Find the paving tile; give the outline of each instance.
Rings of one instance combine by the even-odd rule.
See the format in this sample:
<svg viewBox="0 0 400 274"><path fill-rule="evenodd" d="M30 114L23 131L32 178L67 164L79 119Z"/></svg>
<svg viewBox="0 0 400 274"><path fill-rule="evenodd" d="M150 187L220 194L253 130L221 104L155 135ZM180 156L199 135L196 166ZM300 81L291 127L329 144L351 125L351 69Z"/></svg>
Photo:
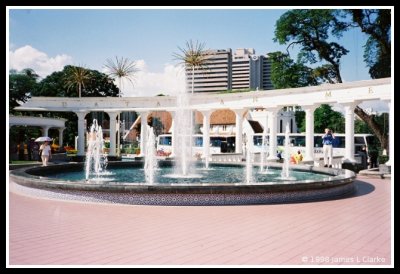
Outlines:
<svg viewBox="0 0 400 274"><path fill-rule="evenodd" d="M346 264L391 265L391 184L390 180L372 179L358 176L357 181L358 193L355 197L326 201L270 205L228 206L142 206L77 202L46 199L28 196L15 191L10 186L9 199L9 266L30 265L229 265L338 265ZM366 194L363 190L366 184L374 186L374 190Z"/></svg>

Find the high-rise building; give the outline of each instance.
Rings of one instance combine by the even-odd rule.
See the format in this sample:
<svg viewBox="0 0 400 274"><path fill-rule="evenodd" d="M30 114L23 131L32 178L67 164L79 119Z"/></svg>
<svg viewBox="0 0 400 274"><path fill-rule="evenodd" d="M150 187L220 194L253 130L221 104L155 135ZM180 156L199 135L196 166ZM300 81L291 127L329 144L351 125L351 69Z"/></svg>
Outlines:
<svg viewBox="0 0 400 274"><path fill-rule="evenodd" d="M273 89L270 76L271 72L271 63L268 55L256 55L255 50L251 48L245 49L238 49L232 54L232 49L222 50L210 50L206 52L207 58L203 68L195 68L194 73L194 81L192 82L192 76L193 70L187 69L187 84L188 90L192 91L192 85L193 83L193 92L207 92L231 90L252 89L257 89L264 90Z"/></svg>

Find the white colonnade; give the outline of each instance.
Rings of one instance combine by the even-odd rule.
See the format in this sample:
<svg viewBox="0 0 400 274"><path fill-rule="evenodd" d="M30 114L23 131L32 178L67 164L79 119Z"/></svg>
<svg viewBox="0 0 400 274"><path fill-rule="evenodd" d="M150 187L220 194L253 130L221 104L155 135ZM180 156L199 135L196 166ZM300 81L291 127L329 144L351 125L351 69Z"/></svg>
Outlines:
<svg viewBox="0 0 400 274"><path fill-rule="evenodd" d="M213 94L188 94L189 101L188 106L193 111L214 111L222 109L229 109L235 112L236 118L236 138L235 153L242 153L243 124L243 115L248 109L261 108L268 110L268 124L270 135L269 160L276 160L277 113L282 106L303 106L306 113L306 151L305 160L313 160L313 120L315 107L324 104L331 104L338 103L343 105L345 110L346 149L345 160L349 162L354 162L354 109L357 104L364 101L378 100L391 102L393 86L390 78L377 79L317 86L241 93ZM110 114L110 155L115 156L115 146L116 114L123 111L133 111L138 112L142 115L141 142L141 154L145 143L147 116L152 111L166 111L172 113L174 126L176 121L175 113L177 109L177 98L172 96L152 97L85 97L77 98L55 97L33 97L15 109L30 111L72 111L78 115L78 155L84 155L84 138L85 134L84 123L84 116L91 111L103 111ZM173 154L176 148L174 141L175 129L172 133L172 142ZM203 118L206 130L209 119L207 116ZM391 138L389 143L393 148L393 142ZM391 114L390 119L392 124L393 118ZM206 131L204 137L210 133ZM44 129L44 135L48 129ZM251 141L250 136L247 140Z"/></svg>

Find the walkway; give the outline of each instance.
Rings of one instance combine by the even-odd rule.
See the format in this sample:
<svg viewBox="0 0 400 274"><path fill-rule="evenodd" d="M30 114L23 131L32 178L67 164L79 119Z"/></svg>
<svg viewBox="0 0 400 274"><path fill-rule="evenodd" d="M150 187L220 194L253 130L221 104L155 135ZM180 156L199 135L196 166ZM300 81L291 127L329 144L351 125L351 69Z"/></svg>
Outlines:
<svg viewBox="0 0 400 274"><path fill-rule="evenodd" d="M245 265L356 264L391 265L391 181L387 180L358 177L356 197L311 203L271 205L200 207L172 207L115 205L48 200L25 196L21 193L10 192L9 222L9 265L16 265L163 265Z"/></svg>

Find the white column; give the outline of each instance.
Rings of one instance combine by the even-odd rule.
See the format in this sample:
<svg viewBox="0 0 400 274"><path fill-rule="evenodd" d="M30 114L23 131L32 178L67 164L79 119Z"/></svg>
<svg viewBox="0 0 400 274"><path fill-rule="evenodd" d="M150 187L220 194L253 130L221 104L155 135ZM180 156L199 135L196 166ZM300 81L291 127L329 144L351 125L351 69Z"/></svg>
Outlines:
<svg viewBox="0 0 400 274"><path fill-rule="evenodd" d="M207 110L209 111L204 111L200 112L203 114L203 142L204 156L207 160L209 158L210 138L210 132L209 134L210 128L210 118L212 111Z"/></svg>
<svg viewBox="0 0 400 274"><path fill-rule="evenodd" d="M145 145L146 141L147 131L147 124L148 112L140 112L141 118L140 144L140 156L144 156Z"/></svg>
<svg viewBox="0 0 400 274"><path fill-rule="evenodd" d="M232 110L235 112L236 118L236 128L235 147L235 153L242 153L242 146L243 140L242 141L243 128L243 114L244 114L246 110L244 109L239 109L235 110ZM250 137L251 136L248 136L248 140Z"/></svg>
<svg viewBox="0 0 400 274"><path fill-rule="evenodd" d="M313 105L311 106L304 106L303 109L305 110L306 116L306 154L304 158L304 161L314 161L314 112L316 108L317 107Z"/></svg>
<svg viewBox="0 0 400 274"><path fill-rule="evenodd" d="M176 112L172 111L170 113L172 118L171 127L171 155L169 156L174 157L175 157L176 153L176 135L177 137L176 128L175 118L176 116Z"/></svg>
<svg viewBox="0 0 400 274"><path fill-rule="evenodd" d="M109 156L116 156L116 131L117 123L116 119L119 113L120 112L107 112L109 116L110 120L109 123L110 141Z"/></svg>
<svg viewBox="0 0 400 274"><path fill-rule="evenodd" d="M270 160L276 160L278 159L276 155L277 153L277 114L280 108L272 108L268 110L269 128L269 133L270 131L269 138L269 155L267 159Z"/></svg>
<svg viewBox="0 0 400 274"><path fill-rule="evenodd" d="M348 162L352 163L356 162L354 158L355 149L354 146L354 111L356 104L354 103L346 103L348 104L343 104L345 112L345 156L343 160L343 162Z"/></svg>
<svg viewBox="0 0 400 274"><path fill-rule="evenodd" d="M63 128L58 128L59 134L59 145L61 149L63 145L63 131L65 130L64 126Z"/></svg>
<svg viewBox="0 0 400 274"><path fill-rule="evenodd" d="M388 147L389 151L388 152L389 160L385 163L387 166L391 166L391 160L393 157L394 150L392 149L393 147L393 143L391 126L395 124L392 123L394 123L393 116L391 112L392 107L391 106L392 101L389 101L388 104L389 112L388 110L389 120L388 129L389 143Z"/></svg>
<svg viewBox="0 0 400 274"><path fill-rule="evenodd" d="M75 112L78 117L78 144L77 151L78 149L77 155L80 156L84 156L85 154L85 117L88 112L83 112L85 111L81 112Z"/></svg>
<svg viewBox="0 0 400 274"><path fill-rule="evenodd" d="M48 126L43 126L41 130L42 132L42 136L48 136L48 130L52 127Z"/></svg>

